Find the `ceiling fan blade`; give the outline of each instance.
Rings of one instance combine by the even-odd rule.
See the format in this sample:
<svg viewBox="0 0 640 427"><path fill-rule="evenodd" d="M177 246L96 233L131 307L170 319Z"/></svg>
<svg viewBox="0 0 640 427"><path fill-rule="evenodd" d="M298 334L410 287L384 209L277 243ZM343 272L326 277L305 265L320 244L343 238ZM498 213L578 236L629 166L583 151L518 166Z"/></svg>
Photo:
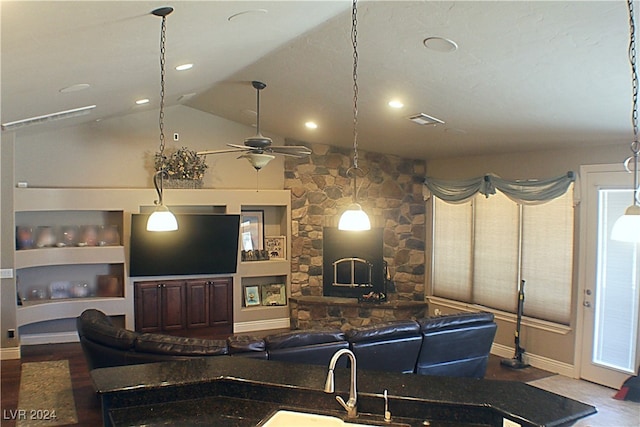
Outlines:
<svg viewBox="0 0 640 427"><path fill-rule="evenodd" d="M312 151L308 147L302 146L273 146L269 147L270 152L271 151L283 154L291 154L300 156L304 156L312 154Z"/></svg>
<svg viewBox="0 0 640 427"><path fill-rule="evenodd" d="M247 151L249 151L253 149L253 147L249 147L249 146L235 144L227 143L226 145L230 147Z"/></svg>
<svg viewBox="0 0 640 427"><path fill-rule="evenodd" d="M237 147L239 148L234 148L218 150L210 150L200 151L195 154L200 155L218 154L236 152L247 151L249 150L245 147Z"/></svg>

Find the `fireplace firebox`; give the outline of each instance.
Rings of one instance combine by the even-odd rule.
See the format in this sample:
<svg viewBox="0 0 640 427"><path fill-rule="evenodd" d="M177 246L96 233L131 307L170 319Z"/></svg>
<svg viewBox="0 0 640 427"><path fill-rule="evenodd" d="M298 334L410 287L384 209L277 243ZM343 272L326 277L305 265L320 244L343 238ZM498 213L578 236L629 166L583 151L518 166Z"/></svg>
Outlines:
<svg viewBox="0 0 640 427"><path fill-rule="evenodd" d="M324 227L323 232L323 296L359 298L370 293L386 293L385 281L386 277L386 268L383 256L383 230L379 228L366 231L341 231L336 228Z"/></svg>

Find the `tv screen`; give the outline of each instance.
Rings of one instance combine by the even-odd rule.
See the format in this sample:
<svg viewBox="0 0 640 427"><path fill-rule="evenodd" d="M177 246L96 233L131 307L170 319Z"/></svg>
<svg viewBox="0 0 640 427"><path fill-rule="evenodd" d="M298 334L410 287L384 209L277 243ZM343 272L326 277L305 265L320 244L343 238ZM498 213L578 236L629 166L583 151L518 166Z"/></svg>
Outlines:
<svg viewBox="0 0 640 427"><path fill-rule="evenodd" d="M150 232L145 229L149 214L132 214L130 249L130 276L157 276L236 273L240 215L214 214L177 214L178 230L170 232Z"/></svg>

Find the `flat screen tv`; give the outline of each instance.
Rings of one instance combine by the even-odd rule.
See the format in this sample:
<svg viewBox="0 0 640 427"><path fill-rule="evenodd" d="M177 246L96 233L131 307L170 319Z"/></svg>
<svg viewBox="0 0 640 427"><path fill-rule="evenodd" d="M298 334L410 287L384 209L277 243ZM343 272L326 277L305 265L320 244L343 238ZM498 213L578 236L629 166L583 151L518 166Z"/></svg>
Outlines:
<svg viewBox="0 0 640 427"><path fill-rule="evenodd" d="M130 277L213 274L227 274L236 272L239 237L239 227L240 215L220 214L177 214L178 230L170 232L150 232L145 229L149 214L132 214L130 249Z"/></svg>

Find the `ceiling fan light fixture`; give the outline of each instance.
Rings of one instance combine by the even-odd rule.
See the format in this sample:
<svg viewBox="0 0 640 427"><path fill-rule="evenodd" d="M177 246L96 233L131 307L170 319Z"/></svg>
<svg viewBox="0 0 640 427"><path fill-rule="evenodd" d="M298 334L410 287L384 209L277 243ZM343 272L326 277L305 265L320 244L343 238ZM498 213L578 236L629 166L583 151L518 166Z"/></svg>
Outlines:
<svg viewBox="0 0 640 427"><path fill-rule="evenodd" d="M260 170L275 158L275 156L267 154L262 153L248 153L241 156L242 158L246 158L256 170Z"/></svg>

